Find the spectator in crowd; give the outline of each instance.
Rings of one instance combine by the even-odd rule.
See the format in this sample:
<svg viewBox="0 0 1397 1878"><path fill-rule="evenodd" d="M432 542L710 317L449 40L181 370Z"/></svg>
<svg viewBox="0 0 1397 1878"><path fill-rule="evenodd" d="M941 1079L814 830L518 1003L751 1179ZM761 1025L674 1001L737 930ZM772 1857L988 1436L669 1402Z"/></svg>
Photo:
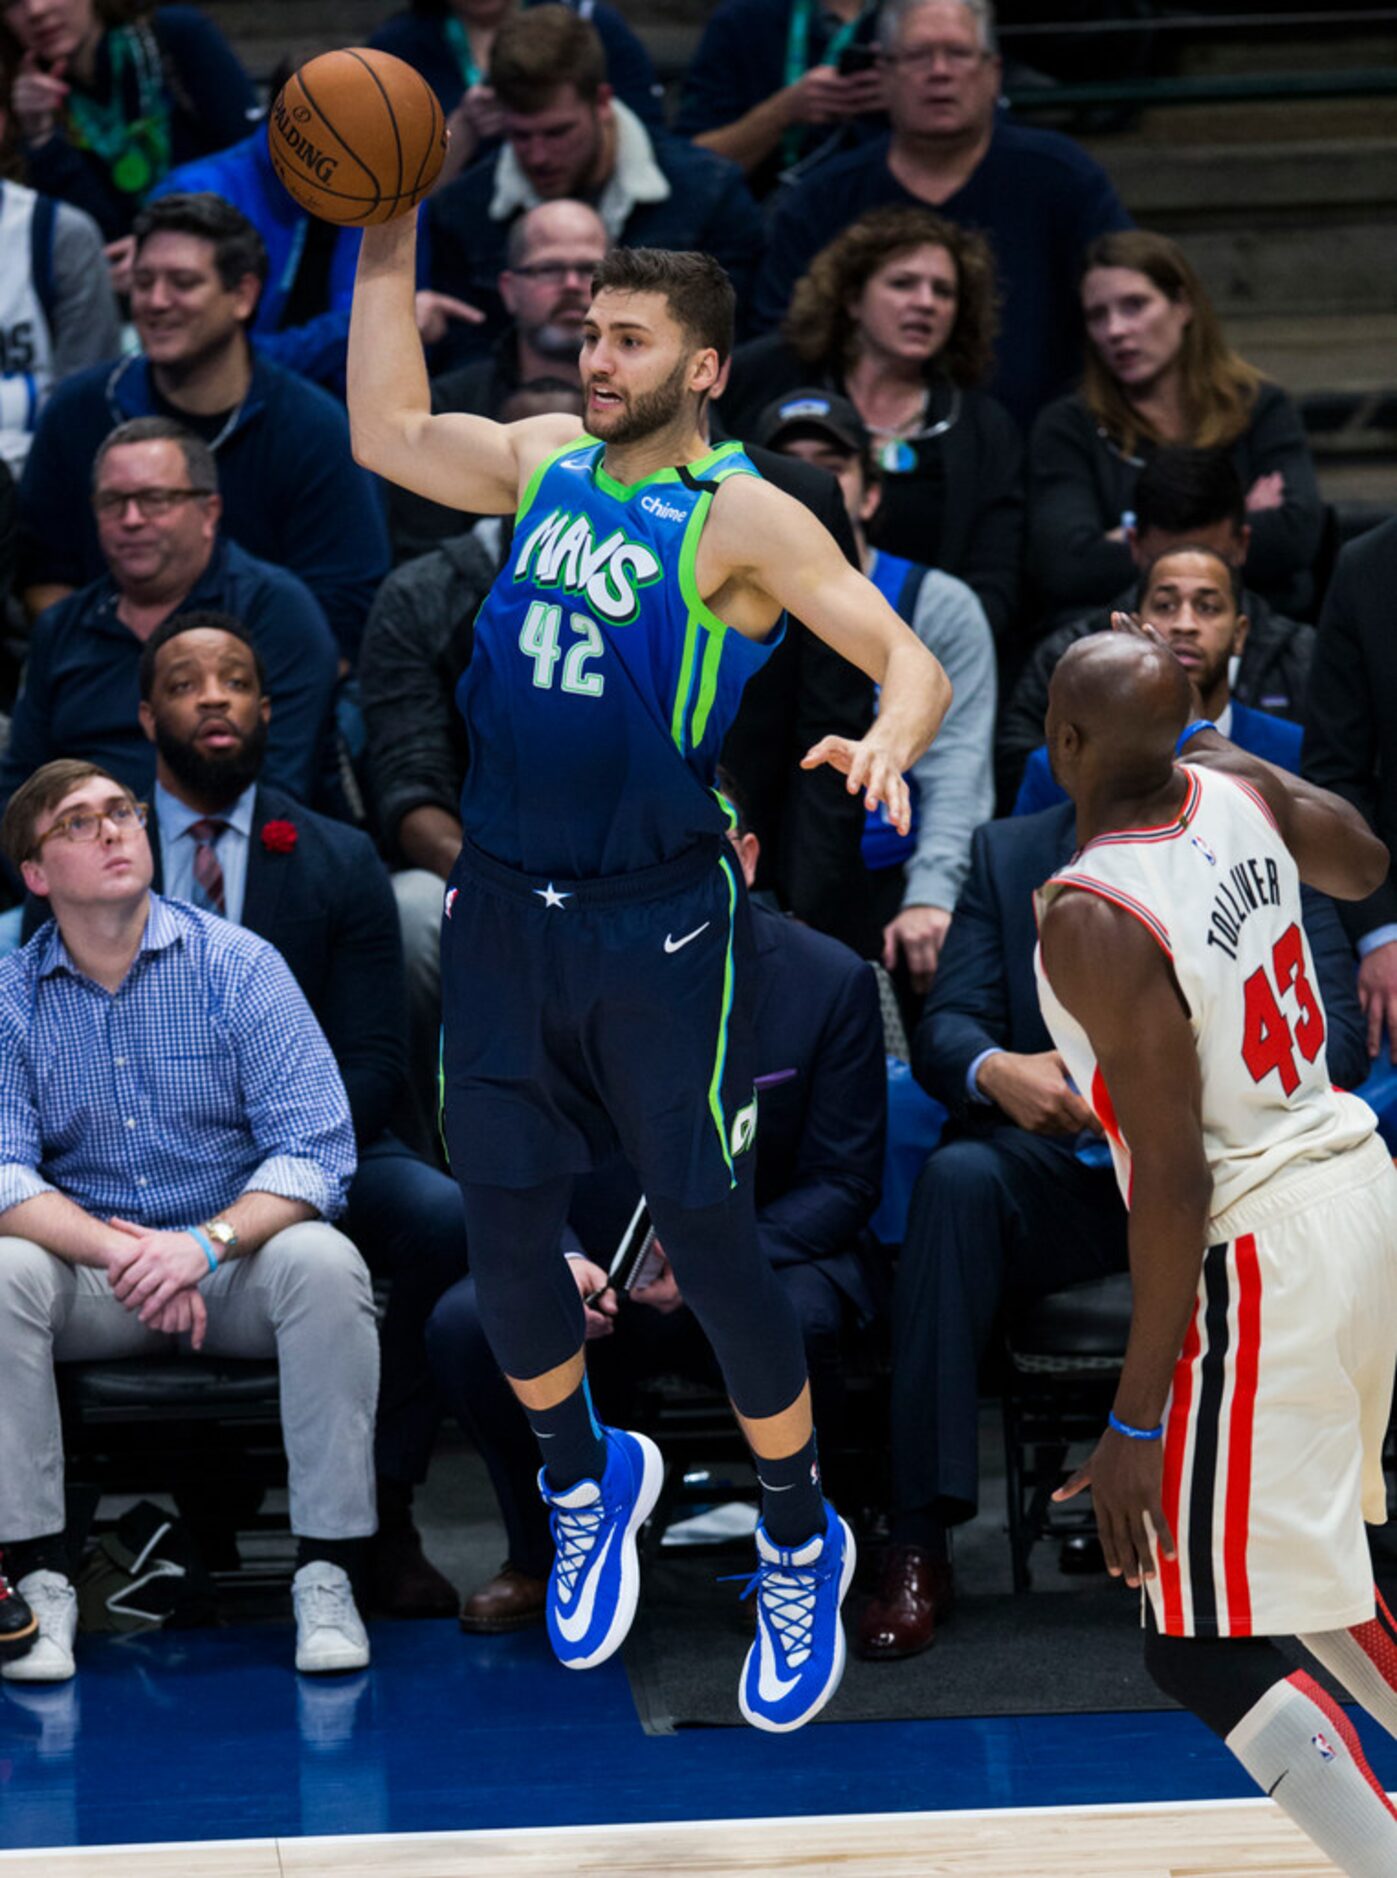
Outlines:
<svg viewBox="0 0 1397 1878"><path fill-rule="evenodd" d="M1203 716L1240 749L1298 775L1300 769L1302 734L1300 724L1252 708L1232 698L1229 673L1240 662L1250 626L1242 607L1242 573L1215 549L1187 546L1166 551L1146 571L1140 583L1138 614L1164 638L1199 689ZM1068 799L1051 772L1046 745L1040 744L1029 756L1013 813L1032 813Z"/></svg>
<svg viewBox="0 0 1397 1878"><path fill-rule="evenodd" d="M986 823L975 834L970 870L913 1047L917 1080L950 1110L950 1122L917 1182L894 1287L891 1422L893 1501L891 1540L879 1586L861 1621L853 1645L861 1656L884 1660L911 1656L930 1645L954 1598L949 1530L974 1516L978 1503L978 1368L1002 1303L1018 1304L1127 1267L1127 1220L1097 1121L1074 1087L1042 1021L1034 975L1034 891L1075 849L1075 811L1067 803L1035 815ZM1367 1073L1350 951L1332 902L1304 888L1305 927L1329 1022L1329 1062L1336 1080L1353 1087Z"/></svg>
<svg viewBox="0 0 1397 1878"><path fill-rule="evenodd" d="M523 385L543 381L578 385L581 416L579 360L583 321L591 298L591 279L610 243L598 212L585 203L562 199L542 203L519 216L508 229L506 264L497 281L498 295L509 320L488 353L432 379L432 411L460 411L501 419L506 404ZM389 486L389 522L395 562L410 558L462 532L471 518L394 484Z"/></svg>
<svg viewBox="0 0 1397 1878"><path fill-rule="evenodd" d="M485 336L493 339L501 323L495 283L506 264L509 227L519 214L541 202L569 198L593 204L614 243L707 251L726 268L744 305L763 247L762 219L737 167L664 132L648 130L606 82L605 52L596 28L565 6L548 3L511 16L498 28L491 55L490 80L503 112L505 144L496 157L479 163L429 198L430 285L492 312L494 323Z"/></svg>
<svg viewBox="0 0 1397 1878"><path fill-rule="evenodd" d="M1106 234L1090 247L1080 288L1088 345L1082 388L1042 411L1031 437L1029 454L1031 571L1048 605L1056 609L1106 604L1131 577L1126 531L1140 469L1163 444L1226 450L1242 482L1251 532L1245 570L1248 584L1288 612L1304 607L1312 596L1311 568L1319 543L1323 515L1314 469L1302 424L1291 400L1228 347L1202 284L1180 247L1165 237L1138 229Z"/></svg>
<svg viewBox="0 0 1397 1878"><path fill-rule="evenodd" d="M332 1056L285 964L271 946L225 921L153 893L143 808L108 774L71 759L44 766L11 799L0 834L6 856L54 913L25 948L0 963L0 1359L6 1379L7 1459L0 1476L0 1526L8 1568L41 1623L39 1642L0 1673L10 1680L61 1681L73 1676L77 1605L64 1544L64 1473L54 1362L158 1354L181 1348L221 1355L278 1357L292 1529L298 1538L296 1667L313 1672L363 1667L370 1656L351 1581L375 1524L372 1447L379 1350L368 1273L350 1241L334 1228L355 1163L346 1095Z"/></svg>
<svg viewBox="0 0 1397 1878"><path fill-rule="evenodd" d="M1213 549L1234 569L1246 565L1251 535L1243 488L1228 453L1170 446L1156 451L1141 470L1134 494L1135 513L1125 530L1131 577L1109 605L1069 621L1037 643L1001 715L997 754L997 778L1001 801L1013 800L1027 756L1043 742L1049 682L1057 660L1074 640L1111 626L1111 611L1129 611L1136 605L1139 577L1163 552L1192 544ZM1249 708L1302 722L1315 629L1276 613L1261 595L1247 588L1241 600L1249 625L1239 667L1231 679L1231 695Z"/></svg>
<svg viewBox="0 0 1397 1878"><path fill-rule="evenodd" d="M1015 424L998 402L977 387L992 365L996 317L993 261L985 238L923 209L890 206L863 215L817 255L799 282L780 334L754 340L736 351L721 420L745 437L758 411L802 385L819 385L850 399L873 438L884 483L868 536L878 547L960 577L978 595L997 640L1005 639L1016 614L1024 523L1023 447Z"/></svg>
<svg viewBox="0 0 1397 1878"><path fill-rule="evenodd" d="M782 167L819 160L884 127L882 79L872 41L876 7L861 0L725 0L708 18L699 47L685 75L675 130L743 167L755 192L764 196L777 181Z"/></svg>
<svg viewBox="0 0 1397 1878"><path fill-rule="evenodd" d="M348 1193L345 1230L390 1289L382 1330L382 1367L375 1445L379 1531L370 1548L368 1586L371 1603L393 1615L453 1615L455 1590L425 1559L411 1516L413 1490L426 1476L438 1415L426 1372L424 1329L434 1302L466 1269L464 1214L457 1184L398 1140L405 1069L402 947L389 878L367 835L309 810L262 778L268 720L275 722L258 653L247 631L231 616L201 612L169 618L147 641L141 657L141 726L157 752L150 830L157 890L225 917L277 947L331 1047L345 1086L359 1159Z"/></svg>
<svg viewBox="0 0 1397 1878"><path fill-rule="evenodd" d="M0 456L14 476L22 470L40 409L56 381L113 356L120 344L120 319L103 254L102 235L89 215L67 203L34 192L13 179L0 180ZM0 136L3 140L6 112L0 106Z"/></svg>
<svg viewBox="0 0 1397 1878"><path fill-rule="evenodd" d="M370 600L389 562L385 521L372 479L352 461L346 412L328 393L254 353L246 334L266 276L266 249L245 216L215 196L169 197L140 212L130 308L142 349L138 355L79 374L58 387L41 417L21 484L21 582L31 614L101 573L102 559L95 529L83 515L94 455L104 435L127 418L154 415L171 417L202 437L217 457L227 533L243 550L297 574L322 605L344 658L352 660Z"/></svg>
<svg viewBox="0 0 1397 1878"><path fill-rule="evenodd" d="M939 660L953 685L954 701L939 735L910 774L914 821L904 837L877 811L867 811L861 854L870 879L863 907L865 926L861 950L893 972L905 973L918 997L929 989L969 862L971 835L993 812L992 747L996 694L995 648L984 613L971 589L954 577L870 546L865 525L875 519L884 487L867 432L851 402L835 395L807 388L775 402L757 423L759 442L830 471L841 486L863 571Z"/></svg>
<svg viewBox="0 0 1397 1878"><path fill-rule="evenodd" d="M755 1176L758 1236L801 1318L826 1474L839 1475L838 1449L844 1421L844 1351L851 1328L875 1314L879 1275L861 1239L881 1191L887 1086L874 975L846 947L755 904L754 1025L761 1115ZM443 1297L427 1328L432 1371L444 1402L471 1434L487 1463L506 1522L509 1557L499 1574L466 1600L461 1623L469 1630L504 1630L543 1616L544 1585L553 1555L546 1516L534 1484L538 1465L527 1423L484 1341L472 1280L466 1278ZM622 1162L615 1162L578 1182L567 1245L574 1278L587 1308L591 1385L603 1417L633 1418L636 1385L659 1374L683 1373L719 1385L717 1366L680 1293L661 1246L655 1275L625 1298L608 1288L608 1265L639 1198L634 1176ZM739 810L733 841L750 887L755 877L758 845Z"/></svg>
<svg viewBox="0 0 1397 1878"><path fill-rule="evenodd" d="M1302 775L1352 802L1367 818L1379 837L1397 854L1397 650L1392 623L1393 596L1397 593L1397 520L1390 519L1341 549L1321 616L1305 714ZM1384 885L1366 901L1342 904L1340 916L1360 956L1358 991L1366 1019L1368 1055L1378 1056L1385 1028L1391 1061L1397 1065L1397 871L1393 871Z"/></svg>
<svg viewBox="0 0 1397 1878"><path fill-rule="evenodd" d="M215 195L231 205L255 227L268 253L263 285L248 331L258 353L343 397L350 304L360 237L358 229L337 227L302 212L273 172L266 128L260 122L251 134L232 146L172 170L150 193L151 202L169 195ZM417 296L418 327L426 344L439 342L453 318L473 323L481 316L463 303L423 289ZM284 59L270 80L269 92L274 98L300 61Z"/></svg>
<svg viewBox="0 0 1397 1878"><path fill-rule="evenodd" d="M22 143L28 178L35 188L87 211L109 243L122 243L119 262L129 259L129 237L137 210L154 185L173 167L243 138L258 109L250 80L218 28L201 12L189 5L131 6L119 23L110 23L102 0L8 0L0 17L0 54Z"/></svg>
<svg viewBox="0 0 1397 1878"><path fill-rule="evenodd" d="M1057 133L1020 126L998 110L1001 64L995 46L992 0L883 0L877 34L891 133L818 167L777 203L757 292L756 323L763 331L781 324L800 278L834 235L873 207L932 207L948 220L979 229L990 242L1003 300L1001 339L989 388L1022 426L1075 379L1080 360L1080 317L1073 289L1087 245L1102 231L1129 226L1129 219L1104 171L1069 139Z"/></svg>
<svg viewBox="0 0 1397 1878"><path fill-rule="evenodd" d="M33 770L59 756L80 756L118 775L124 786L145 794L153 777L153 758L137 724L141 646L171 616L216 610L241 620L264 660L277 710L267 736L268 777L301 801L312 796L329 724L337 664L336 648L320 606L296 576L256 558L222 535L217 466L207 443L165 417L130 420L101 440L91 474L91 502L106 572L50 608L33 625L24 689L16 704L8 747L0 764L0 800L6 800Z"/></svg>
<svg viewBox="0 0 1397 1878"><path fill-rule="evenodd" d="M412 64L434 89L447 119L450 141L440 185L496 147L504 128L504 111L488 78L495 39L502 22L520 9L520 0L415 0L375 30L369 43ZM573 11L593 24L602 43L607 80L616 96L650 129L663 129L661 96L649 52L615 7L592 0L566 0Z"/></svg>

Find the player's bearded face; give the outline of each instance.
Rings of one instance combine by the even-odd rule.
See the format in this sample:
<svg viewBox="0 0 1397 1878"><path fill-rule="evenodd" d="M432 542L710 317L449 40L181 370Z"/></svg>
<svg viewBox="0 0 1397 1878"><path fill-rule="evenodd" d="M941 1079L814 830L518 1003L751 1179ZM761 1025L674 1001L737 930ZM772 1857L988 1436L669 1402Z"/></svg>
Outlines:
<svg viewBox="0 0 1397 1878"><path fill-rule="evenodd" d="M598 406L591 396L592 381L588 380L585 419L589 433L609 443L628 444L643 440L670 425L679 417L686 400L690 360L684 356L660 384L645 391L627 390L608 379L604 388L620 401Z"/></svg>

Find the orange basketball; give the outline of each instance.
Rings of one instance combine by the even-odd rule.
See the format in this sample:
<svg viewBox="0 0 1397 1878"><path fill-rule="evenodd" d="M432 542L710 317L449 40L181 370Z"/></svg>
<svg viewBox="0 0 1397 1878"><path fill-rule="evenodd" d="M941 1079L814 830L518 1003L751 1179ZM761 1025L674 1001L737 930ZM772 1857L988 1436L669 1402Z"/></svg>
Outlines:
<svg viewBox="0 0 1397 1878"><path fill-rule="evenodd" d="M448 146L444 118L434 91L414 68L394 56L364 47L327 52L307 62L289 79L274 102L267 121L270 158L279 180L303 210L333 224L360 226L387 222L416 208L438 176Z"/></svg>

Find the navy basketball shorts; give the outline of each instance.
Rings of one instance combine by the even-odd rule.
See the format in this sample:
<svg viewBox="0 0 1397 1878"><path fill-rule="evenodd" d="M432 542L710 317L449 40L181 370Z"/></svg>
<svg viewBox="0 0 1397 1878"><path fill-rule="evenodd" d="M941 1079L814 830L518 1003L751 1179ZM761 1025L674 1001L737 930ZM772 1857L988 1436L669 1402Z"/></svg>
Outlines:
<svg viewBox="0 0 1397 1878"><path fill-rule="evenodd" d="M754 1147L756 1123L751 998L753 952L749 912L740 868L727 842L705 842L656 867L595 881L552 881L519 874L467 844L450 876L442 925L442 1133L457 1181L524 1189L587 1170L621 1149L648 1193L693 1209L721 1203L736 1187L740 1159Z"/></svg>

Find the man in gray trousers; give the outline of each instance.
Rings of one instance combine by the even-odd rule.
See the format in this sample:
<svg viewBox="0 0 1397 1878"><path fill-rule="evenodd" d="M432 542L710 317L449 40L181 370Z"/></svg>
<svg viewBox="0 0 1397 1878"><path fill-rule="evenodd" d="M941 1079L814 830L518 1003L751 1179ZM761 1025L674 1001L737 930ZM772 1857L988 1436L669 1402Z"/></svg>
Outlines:
<svg viewBox="0 0 1397 1878"><path fill-rule="evenodd" d="M3 851L54 915L23 949L0 962L0 1353L9 1437L0 1483L0 1535L7 1571L39 1621L34 1647L0 1667L6 1680L61 1681L73 1676L77 1606L64 1545L64 1468L54 1362L153 1355L179 1347L230 1356L278 1356L292 1528L298 1537L296 1668L309 1673L363 1668L370 1654L351 1585L364 1540L375 1531L373 1428L378 1382L378 1344L368 1272L353 1245L328 1222L341 1212L356 1156L347 1100L333 1056L290 972L273 947L214 913L154 894L144 806L96 765L65 759L44 765L13 795L0 830ZM223 885L199 874L220 866L211 838L194 871L215 906Z"/></svg>

